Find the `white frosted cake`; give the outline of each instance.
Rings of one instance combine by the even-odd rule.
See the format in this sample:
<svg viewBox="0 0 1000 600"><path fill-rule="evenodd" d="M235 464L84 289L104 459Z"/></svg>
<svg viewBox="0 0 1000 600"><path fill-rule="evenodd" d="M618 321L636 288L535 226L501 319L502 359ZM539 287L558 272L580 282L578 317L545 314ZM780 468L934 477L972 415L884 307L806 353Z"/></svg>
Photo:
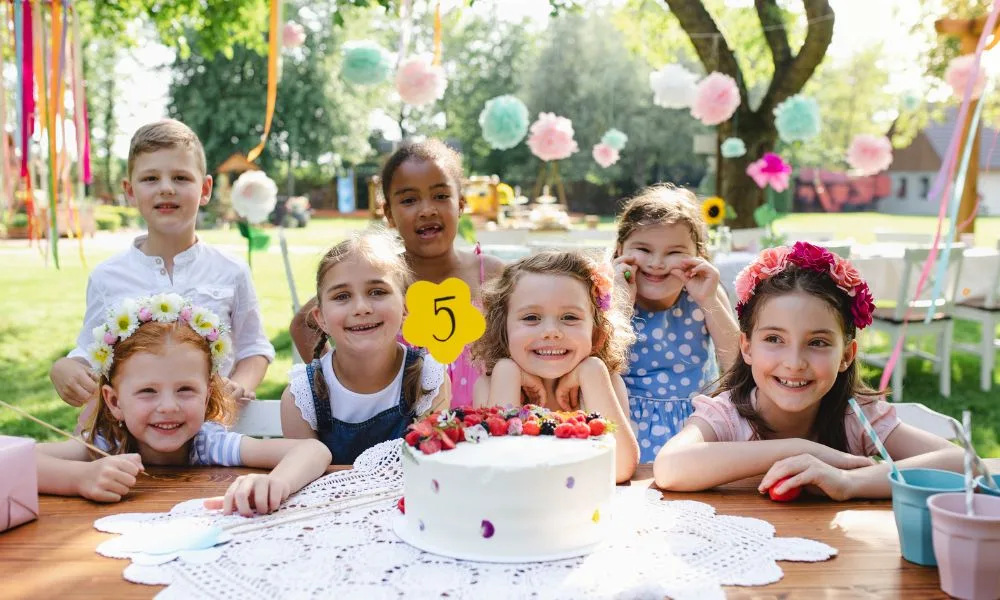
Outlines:
<svg viewBox="0 0 1000 600"><path fill-rule="evenodd" d="M424 452L413 444L402 445L405 514L399 515L395 529L406 542L426 551L462 559L495 562L523 562L560 559L585 554L602 541L611 518L611 506L615 491L615 440L610 433L581 439L561 439L551 435L485 435L486 427L472 427L484 433L476 444L463 441L447 451Z"/></svg>

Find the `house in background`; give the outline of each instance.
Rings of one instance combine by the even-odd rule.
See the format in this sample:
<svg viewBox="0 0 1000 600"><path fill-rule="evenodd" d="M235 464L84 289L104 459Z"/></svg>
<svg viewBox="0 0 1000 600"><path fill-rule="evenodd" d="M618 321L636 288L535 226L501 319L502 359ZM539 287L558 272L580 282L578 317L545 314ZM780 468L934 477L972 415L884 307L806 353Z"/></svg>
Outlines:
<svg viewBox="0 0 1000 600"><path fill-rule="evenodd" d="M892 184L891 193L878 201L878 212L893 214L922 215L937 215L939 210L939 199L927 199L956 125L957 109L948 109L945 122L935 122L930 124L916 136L908 147L895 150L892 163L888 171ZM1000 216L1000 151L988 156L998 131L983 125L980 129L980 146L978 190L981 197L978 214L982 216Z"/></svg>

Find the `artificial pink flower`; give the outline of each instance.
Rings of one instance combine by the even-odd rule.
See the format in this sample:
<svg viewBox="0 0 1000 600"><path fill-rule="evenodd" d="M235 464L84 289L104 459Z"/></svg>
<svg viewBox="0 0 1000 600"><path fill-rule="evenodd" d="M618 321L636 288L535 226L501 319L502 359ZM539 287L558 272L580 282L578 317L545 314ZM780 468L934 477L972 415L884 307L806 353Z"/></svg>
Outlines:
<svg viewBox="0 0 1000 600"><path fill-rule="evenodd" d="M144 307L139 310L138 316L140 321L145 322L152 320L152 312L147 308Z"/></svg>
<svg viewBox="0 0 1000 600"><path fill-rule="evenodd" d="M612 147L604 143L599 143L593 147L592 154L595 161L603 168L607 168L616 163L620 159L619 151Z"/></svg>
<svg viewBox="0 0 1000 600"><path fill-rule="evenodd" d="M569 119L550 113L540 113L538 119L530 126L530 133L527 144L534 155L544 161L558 160L567 158L580 149L574 139L574 132L572 123Z"/></svg>
<svg viewBox="0 0 1000 600"><path fill-rule="evenodd" d="M829 272L830 268L835 264L835 255L825 248L805 242L800 241L795 243L789 256L789 261L803 268L821 272Z"/></svg>
<svg viewBox="0 0 1000 600"><path fill-rule="evenodd" d="M951 86L955 96L963 98L970 79L975 76L971 97L975 99L980 97L985 89L986 81L985 72L981 63L977 69L975 62L976 56L971 54L956 57L951 60L944 74L944 79Z"/></svg>
<svg viewBox="0 0 1000 600"><path fill-rule="evenodd" d="M219 337L219 333L217 329L214 329L206 335L206 339L210 342L215 342Z"/></svg>
<svg viewBox="0 0 1000 600"><path fill-rule="evenodd" d="M717 125L731 118L741 102L739 89L735 81L732 77L714 71L697 84L691 111L692 116L708 126Z"/></svg>
<svg viewBox="0 0 1000 600"><path fill-rule="evenodd" d="M110 332L106 332L103 339L106 345L113 345L117 340L117 336Z"/></svg>
<svg viewBox="0 0 1000 600"><path fill-rule="evenodd" d="M738 305L743 305L748 301L758 283L783 270L787 264L787 258L790 253L789 247L776 247L763 250L755 261L741 271L735 281L735 288L738 300Z"/></svg>
<svg viewBox="0 0 1000 600"><path fill-rule="evenodd" d="M847 163L861 176L872 175L887 169L892 162L892 143L886 136L877 136L866 134L859 134L854 137L847 153Z"/></svg>
<svg viewBox="0 0 1000 600"><path fill-rule="evenodd" d="M864 282L858 270L847 261L836 257L836 261L830 268L831 275L841 289L854 297L856 287Z"/></svg>
<svg viewBox="0 0 1000 600"><path fill-rule="evenodd" d="M775 153L767 152L760 159L751 163L747 167L746 172L761 189L769 185L776 191L781 192L788 188L791 171L791 166Z"/></svg>
<svg viewBox="0 0 1000 600"><path fill-rule="evenodd" d="M854 319L855 326L859 329L863 329L872 323L873 319L872 315L875 309L874 301L869 288L866 283L862 282L857 288L851 308L852 315Z"/></svg>
<svg viewBox="0 0 1000 600"><path fill-rule="evenodd" d="M185 307L180 311L179 316L181 320L189 322L192 316L192 309L189 307Z"/></svg>
<svg viewBox="0 0 1000 600"><path fill-rule="evenodd" d="M433 64L432 59L429 55L410 57L400 65L396 77L396 87L401 98L405 103L415 106L419 106L431 103L443 97L447 84L445 72L441 66Z"/></svg>
<svg viewBox="0 0 1000 600"><path fill-rule="evenodd" d="M303 26L293 21L289 21L285 23L282 32L282 43L284 47L291 48L295 48L303 45L306 39L306 35Z"/></svg>

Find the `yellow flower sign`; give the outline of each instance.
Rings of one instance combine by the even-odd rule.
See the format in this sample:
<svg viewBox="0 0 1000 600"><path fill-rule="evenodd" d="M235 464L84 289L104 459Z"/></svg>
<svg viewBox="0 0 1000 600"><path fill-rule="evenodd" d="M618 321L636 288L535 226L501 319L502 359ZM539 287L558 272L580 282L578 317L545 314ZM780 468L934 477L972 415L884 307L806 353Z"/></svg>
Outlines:
<svg viewBox="0 0 1000 600"><path fill-rule="evenodd" d="M457 278L449 278L438 285L427 281L418 281L409 286L406 295L407 316L403 324L402 333L407 342L414 346L425 347L438 362L445 364L452 363L461 353L465 346L481 337L485 331L485 319L472 303L470 289L465 282Z"/></svg>
<svg viewBox="0 0 1000 600"><path fill-rule="evenodd" d="M702 212L705 223L709 226L713 226L718 225L724 222L726 209L726 205L724 200L716 195L705 199L702 205Z"/></svg>

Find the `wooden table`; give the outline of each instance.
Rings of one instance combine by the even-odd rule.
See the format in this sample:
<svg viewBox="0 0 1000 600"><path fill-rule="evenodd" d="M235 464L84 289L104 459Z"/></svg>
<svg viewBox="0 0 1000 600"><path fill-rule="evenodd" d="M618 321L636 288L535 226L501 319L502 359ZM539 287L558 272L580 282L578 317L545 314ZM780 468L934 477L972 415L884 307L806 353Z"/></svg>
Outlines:
<svg viewBox="0 0 1000 600"><path fill-rule="evenodd" d="M786 575L779 582L765 587L727 587L729 598L943 598L936 569L916 566L901 559L890 502L886 501L862 501L838 503L805 497L791 504L774 503L756 493L756 482L746 481L706 493L664 493L665 498L703 501L715 507L718 513L757 517L772 523L781 537L806 537L824 542L840 550L837 557L822 563L779 562ZM235 477L250 469L212 468L150 469L159 479L142 478L128 498L119 504L102 505L79 499L42 496L40 519L0 535L0 598L150 598L162 588L129 583L121 577L127 561L102 557L94 552L97 545L112 536L94 531L92 524L98 517L125 512L163 512L188 499L221 495ZM642 465L631 485L650 485L651 465Z"/></svg>

